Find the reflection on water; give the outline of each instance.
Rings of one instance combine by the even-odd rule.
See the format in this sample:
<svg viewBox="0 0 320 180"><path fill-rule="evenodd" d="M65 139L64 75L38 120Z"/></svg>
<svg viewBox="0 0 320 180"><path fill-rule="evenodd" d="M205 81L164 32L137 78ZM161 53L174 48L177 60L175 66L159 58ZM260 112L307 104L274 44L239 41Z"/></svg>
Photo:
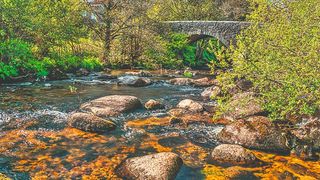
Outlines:
<svg viewBox="0 0 320 180"><path fill-rule="evenodd" d="M138 88L117 85L113 80L100 81L92 77L87 77L70 80L30 84L5 85L0 87L0 172L5 174L14 179L114 179L119 179L115 173L115 168L126 158L158 152L166 152L171 151L177 153L185 162L176 179L228 179L232 175L241 174L242 171L252 173L257 177L270 179L271 178L289 179L300 178L320 179L320 162L305 162L292 157L280 156L258 152L255 152L257 156L269 164L265 167L249 168L223 168L207 164L208 156L212 148L218 144L214 136L221 130L222 126L212 126L201 124L193 124L187 127L168 125L168 117L142 119L146 117L164 115L168 109L176 105L179 100L186 98L198 99L198 96L202 89L190 87L183 87L173 86L164 82L165 78L153 78L158 81L151 86ZM66 126L66 119L69 113L77 109L81 103L100 97L114 94L137 96L144 102L150 99L160 99L166 104L166 109L148 112L144 110L139 110L114 119L119 126L115 131L105 134L88 133ZM69 86L76 87L77 93L70 93ZM241 177L251 178L250 174ZM117 75L123 72L112 72Z"/></svg>

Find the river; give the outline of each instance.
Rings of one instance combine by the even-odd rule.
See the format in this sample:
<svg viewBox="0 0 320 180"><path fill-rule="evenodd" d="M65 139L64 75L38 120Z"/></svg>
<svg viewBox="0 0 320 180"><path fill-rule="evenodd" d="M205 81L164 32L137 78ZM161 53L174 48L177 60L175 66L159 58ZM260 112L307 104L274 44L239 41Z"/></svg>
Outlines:
<svg viewBox="0 0 320 180"><path fill-rule="evenodd" d="M175 152L185 161L176 179L228 179L225 174L228 169L208 164L208 154L218 143L215 139L215 135L221 130L222 126L208 125L200 123L192 124L187 127L167 126L162 125L160 121L167 121L166 112L173 107L180 101L187 98L197 100L201 99L200 94L204 89L187 86L179 86L171 85L166 82L170 77L158 76L159 72L153 72L155 76L150 78L156 82L146 87L133 87L118 85L115 80L98 80L99 76L93 75L86 77L75 77L67 80L32 83L5 84L0 87L0 172L13 179L117 179L116 167L127 158L158 152ZM150 111L142 109L111 119L117 123L117 130L104 134L100 134L84 132L67 126L67 118L70 113L78 109L80 104L106 95L131 95L140 98L142 102L152 99L158 99L165 103L166 109ZM293 157L271 154L255 151L255 155L272 164L264 168L247 168L246 170L255 173L259 178L282 177L320 177L320 162L306 162ZM121 75L125 71L112 71L111 75ZM72 88L76 92L71 92Z"/></svg>

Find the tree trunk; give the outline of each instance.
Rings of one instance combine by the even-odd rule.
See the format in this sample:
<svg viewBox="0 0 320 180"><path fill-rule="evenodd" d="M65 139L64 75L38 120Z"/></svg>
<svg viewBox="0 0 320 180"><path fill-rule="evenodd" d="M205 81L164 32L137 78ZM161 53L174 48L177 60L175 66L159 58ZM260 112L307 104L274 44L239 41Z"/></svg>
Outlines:
<svg viewBox="0 0 320 180"><path fill-rule="evenodd" d="M106 17L105 24L104 40L103 55L103 60L105 64L105 65L109 66L111 63L109 57L110 59L111 42L112 41L111 37L112 23L110 13L111 13L110 11L112 10L113 2L110 0L107 5L106 8L105 12Z"/></svg>
<svg viewBox="0 0 320 180"><path fill-rule="evenodd" d="M110 29L107 28L105 34L104 42L103 53L103 60L106 65L110 65L110 63L111 63L109 59L111 47L111 38Z"/></svg>

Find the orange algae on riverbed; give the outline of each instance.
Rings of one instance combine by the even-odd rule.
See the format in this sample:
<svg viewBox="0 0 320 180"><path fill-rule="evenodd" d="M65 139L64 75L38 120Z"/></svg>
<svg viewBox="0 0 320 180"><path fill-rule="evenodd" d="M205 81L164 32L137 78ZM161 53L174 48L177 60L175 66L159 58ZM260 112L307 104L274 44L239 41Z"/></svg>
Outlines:
<svg viewBox="0 0 320 180"><path fill-rule="evenodd" d="M134 147L117 146L105 149L104 144L116 141L115 137L109 137L92 133L88 133L78 130L70 128L66 128L60 132L21 130L17 130L9 131L0 137L0 153L9 157L15 157L19 160L13 164L13 170L19 172L28 172L31 177L35 179L60 178L72 178L81 177L91 179L98 179L103 177L108 179L117 177L114 172L115 168L125 159L126 159L128 154L134 152ZM86 153L83 149L83 147L91 149L97 157L94 158L86 157ZM42 139L47 139L48 143L37 139L41 134ZM121 141L121 139L116 140Z"/></svg>
<svg viewBox="0 0 320 180"><path fill-rule="evenodd" d="M260 159L267 163L265 166L251 168L241 167L236 166L234 167L225 168L213 165L206 164L203 171L207 179L222 179L220 180L228 179L232 179L242 177L246 177L249 175L253 175L261 179L290 179L315 180L320 179L320 161L304 161L295 157L278 155L265 153L263 152L253 151L256 156Z"/></svg>
<svg viewBox="0 0 320 180"><path fill-rule="evenodd" d="M277 155L253 151L258 158L266 162L266 166L252 168L238 167L225 168L207 164L208 156L210 153L210 149L201 147L186 140L179 144L170 143L170 138L183 139L179 134L172 133L165 136L160 136L150 133L144 132L138 143L132 144L126 144L124 138L110 135L102 135L84 132L73 128L66 128L60 131L48 131L20 129L8 131L0 134L0 154L10 157L14 157L18 160L12 164L13 171L22 172L28 172L33 179L68 179L72 178L93 179L119 179L115 172L115 168L128 157L137 156L137 152L148 154L156 152L166 152L171 151L177 153L184 161L185 165L196 168L203 167L202 173L205 175L206 179L229 179L243 176L247 177L251 174L262 179L320 179L320 162L304 161L294 157Z"/></svg>
<svg viewBox="0 0 320 180"><path fill-rule="evenodd" d="M165 126L170 125L169 120L170 122L170 117L159 118L157 117L149 117L151 118L141 119L135 120L127 122L125 126L137 128L142 128L152 126Z"/></svg>

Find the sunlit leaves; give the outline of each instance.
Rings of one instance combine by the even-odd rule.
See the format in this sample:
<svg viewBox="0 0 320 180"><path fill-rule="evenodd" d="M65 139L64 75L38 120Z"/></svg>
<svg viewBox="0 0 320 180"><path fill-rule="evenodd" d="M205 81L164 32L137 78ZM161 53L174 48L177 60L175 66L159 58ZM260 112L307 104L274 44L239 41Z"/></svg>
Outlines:
<svg viewBox="0 0 320 180"><path fill-rule="evenodd" d="M319 107L320 97L320 52L320 43L319 39L320 35L320 5L318 0L293 1L285 0L278 2L272 2L265 0L252 0L251 3L254 11L247 19L254 24L244 31L238 38L237 48L232 52L233 66L232 76L243 77L253 81L255 90L260 94L266 110L270 111L272 119L284 119L289 116L297 116L314 114Z"/></svg>

